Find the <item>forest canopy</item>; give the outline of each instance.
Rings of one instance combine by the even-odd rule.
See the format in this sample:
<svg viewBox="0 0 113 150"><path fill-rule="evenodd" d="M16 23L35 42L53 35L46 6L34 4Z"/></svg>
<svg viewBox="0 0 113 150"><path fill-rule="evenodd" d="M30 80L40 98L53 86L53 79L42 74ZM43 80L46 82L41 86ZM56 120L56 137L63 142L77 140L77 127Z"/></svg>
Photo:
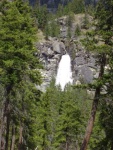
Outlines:
<svg viewBox="0 0 113 150"><path fill-rule="evenodd" d="M113 32L113 0L99 0L98 2L94 0L73 0L71 1L65 0L60 1L54 0L54 3L46 3L49 1L29 1L35 6L31 7L28 2L21 0L1 0L0 3L0 150L64 150L108 150L113 149L113 91ZM53 79L45 92L43 92L37 88L43 81L41 73L41 69L44 69L41 63L39 52L36 47L36 42L38 42L38 32L41 31L45 37L45 41L49 39L49 37L60 39L60 26L57 21L59 17L66 16L67 18L67 32L68 30L67 38L69 42L72 42L71 30L73 19L78 14L84 14L84 29L86 32L82 33L82 31L78 24L73 37L77 39L79 36L83 35L81 42L85 48L86 53L92 53L96 58L96 63L99 69L97 78L95 78L93 83L84 83L82 79L80 85L66 85L64 91L62 91L60 86L55 86L55 80ZM90 30L86 31L89 27L90 23L87 16L91 16L93 19L93 26ZM56 13L48 13L48 7L58 8ZM75 57L76 51L74 50L73 57ZM89 94L88 91L93 92L93 95Z"/></svg>

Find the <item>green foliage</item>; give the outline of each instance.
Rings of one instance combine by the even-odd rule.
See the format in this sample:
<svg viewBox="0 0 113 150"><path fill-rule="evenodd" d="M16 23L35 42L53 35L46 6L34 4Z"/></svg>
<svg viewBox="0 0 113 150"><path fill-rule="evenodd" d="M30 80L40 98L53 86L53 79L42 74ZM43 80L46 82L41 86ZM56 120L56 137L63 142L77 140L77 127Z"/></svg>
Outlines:
<svg viewBox="0 0 113 150"><path fill-rule="evenodd" d="M108 98L103 98L102 102L101 100L100 111L101 109L99 120L101 124L101 126L105 133L105 136L100 142L97 146L99 145L99 148L102 149L102 148L107 149L111 149L113 146L112 137L113 139L113 130L112 126L113 128L112 118L113 114L113 110L112 97L106 97Z"/></svg>
<svg viewBox="0 0 113 150"><path fill-rule="evenodd" d="M72 13L68 13L70 14L68 15L66 23L68 27L71 27L73 22L74 22L74 13L70 12Z"/></svg>
<svg viewBox="0 0 113 150"><path fill-rule="evenodd" d="M74 149L74 147L78 147L81 142L82 138L82 134L84 133L84 128L89 112L90 104L88 100L89 98L85 90L80 90L80 88L78 93L78 89L75 90L74 91L72 87L68 86L66 87L64 91L61 91L60 87L56 87L54 84L54 80L50 86L47 90L42 96L42 98L39 105L38 114L39 119L38 126L38 137L39 135L38 141L39 149L54 149L56 150L65 149L68 142L70 148Z"/></svg>
<svg viewBox="0 0 113 150"><path fill-rule="evenodd" d="M67 36L70 40L72 33L71 29L72 25L72 24L74 20L74 13L70 12L72 13L69 13L68 18L67 16L66 24L68 28L67 32Z"/></svg>
<svg viewBox="0 0 113 150"><path fill-rule="evenodd" d="M85 10L89 15L94 16L95 16L96 7L95 9L94 5L90 4L92 5L89 5L85 7L86 9Z"/></svg>
<svg viewBox="0 0 113 150"><path fill-rule="evenodd" d="M71 4L71 8L72 10L75 14L84 12L84 1L82 0L73 0Z"/></svg>
<svg viewBox="0 0 113 150"><path fill-rule="evenodd" d="M71 27L68 27L67 34L67 38L70 39L72 34L71 31Z"/></svg>
<svg viewBox="0 0 113 150"><path fill-rule="evenodd" d="M51 20L50 22L46 24L45 31L45 35L47 39L49 37L47 36L55 37L59 37L60 33L60 27L56 21L55 20Z"/></svg>
<svg viewBox="0 0 113 150"><path fill-rule="evenodd" d="M19 127L22 123L23 128L23 132L24 146L30 148L28 149L36 148L37 144L37 137L38 129L37 131L38 126L37 121L37 113L38 115L37 109L40 95L40 91L39 91L32 85L28 82L27 86L24 82L19 83L21 84L15 85L15 86L12 90L10 96L11 102L11 120L12 124L16 126L16 128L20 128ZM20 140L19 139L19 134L17 131L16 136L16 141ZM18 147L18 143L14 143L16 144L15 147ZM16 97L16 101L15 99Z"/></svg>
<svg viewBox="0 0 113 150"><path fill-rule="evenodd" d="M88 15L86 11L85 14L83 22L83 28L88 29L89 28L89 24Z"/></svg>
<svg viewBox="0 0 113 150"><path fill-rule="evenodd" d="M37 112L37 104L39 100L40 95L40 91L36 90L34 83L38 85L41 83L41 75L39 71L40 65L39 59L35 55L36 50L34 46L34 43L36 39L36 32L37 30L35 26L34 19L32 18L31 11L27 3L23 2L23 0L19 0L11 1L4 0L0 2L0 37L1 35L0 42L0 83L4 90L5 95L1 95L3 106L0 111L3 111L3 115L7 119L1 118L1 123L0 129L2 129L2 123L5 126L9 126L9 132L7 127L0 136L3 138L9 136L8 140L11 141L13 136L11 130L14 126L16 131L14 134L15 138L15 149L17 149L19 144L25 148L27 147L35 149L37 145L37 118L36 120ZM19 129L21 126L23 129L22 138ZM25 142L19 143L20 136ZM4 146L10 147L12 142L9 142L10 143ZM8 120L9 118L10 122L4 122L4 120ZM2 109L5 108L7 109Z"/></svg>
<svg viewBox="0 0 113 150"><path fill-rule="evenodd" d="M57 11L57 15L58 17L62 17L63 13L64 14L63 10L64 11L63 5L59 4L58 7Z"/></svg>
<svg viewBox="0 0 113 150"><path fill-rule="evenodd" d="M65 13L72 12L76 14L81 13L85 12L84 11L85 6L84 5L84 1L82 0L72 0L72 2L70 2L65 6L64 11Z"/></svg>
<svg viewBox="0 0 113 150"><path fill-rule="evenodd" d="M34 15L36 19L36 24L37 22L38 28L39 28L43 30L44 30L48 20L48 13L47 6L45 5L41 6L40 8L40 6L36 6L34 10Z"/></svg>
<svg viewBox="0 0 113 150"><path fill-rule="evenodd" d="M59 4L57 12L57 16L60 17L64 15L69 15L71 13L76 13L74 14L83 13L85 11L85 7L84 2L83 0L73 0L69 2L68 1L67 5L63 6L64 5Z"/></svg>
<svg viewBox="0 0 113 150"><path fill-rule="evenodd" d="M0 43L1 47L0 48L0 66L2 70L3 74L1 75L1 79L4 84L12 83L13 84L18 82L24 78L24 76L27 76L28 72L28 67L31 69L37 68L39 64L39 60L35 57L34 58L34 54L36 51L34 48L33 43L35 38L35 33L36 31L34 27L33 20L34 19L30 18L30 10L26 4L23 5L23 2L14 1L16 2L12 2L5 5L1 11L0 35L1 36ZM5 7L8 7L8 9L5 9ZM26 8L28 10L25 10L25 6ZM33 72L32 75L34 74Z"/></svg>
<svg viewBox="0 0 113 150"><path fill-rule="evenodd" d="M80 36L81 32L79 25L77 24L75 31L75 36Z"/></svg>
<svg viewBox="0 0 113 150"><path fill-rule="evenodd" d="M98 132L102 133L102 138L101 136L98 142L95 138L91 138L91 149L97 150L108 149L112 149L113 147L112 138L112 120L111 122L113 108L112 107L112 101L113 97L111 89L112 89L113 72L112 67L113 69L113 59L112 55L113 39L112 41L113 33L112 31L113 27L113 16L111 15L112 13L113 4L111 0L105 0L107 1L101 0L98 3L96 10L95 17L96 19L95 24L96 28L92 31L87 33L86 37L86 41L84 41L84 43L88 51L91 51L95 53L96 55L97 62L96 62L100 68L100 75L99 73L100 78L96 79L92 85L93 88L96 89L101 87L101 92L98 97L100 104L99 112L99 116L96 117L99 118L99 125L97 124L95 125L94 130L95 133L91 136L95 135L98 130L101 130ZM99 137L101 135L100 133ZM97 125L97 130L96 128ZM107 69L106 67L107 65Z"/></svg>
<svg viewBox="0 0 113 150"><path fill-rule="evenodd" d="M98 109L95 121L93 130L90 140L89 145L89 149L94 150L99 150L100 149L100 145L99 147L100 144L100 140L101 141L104 139L105 135L105 133L103 129L102 128L101 123L99 117L100 113ZM105 149L105 147L102 148Z"/></svg>

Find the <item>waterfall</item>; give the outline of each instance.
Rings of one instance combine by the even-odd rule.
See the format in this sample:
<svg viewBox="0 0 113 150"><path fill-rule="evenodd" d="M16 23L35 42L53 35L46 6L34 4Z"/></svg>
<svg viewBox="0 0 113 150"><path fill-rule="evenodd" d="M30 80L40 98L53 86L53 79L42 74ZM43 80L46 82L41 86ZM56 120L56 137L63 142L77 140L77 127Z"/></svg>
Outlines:
<svg viewBox="0 0 113 150"><path fill-rule="evenodd" d="M69 55L68 54L64 54L66 55L63 55L60 61L58 68L56 80L56 85L60 85L62 90L64 90L65 85L68 83L72 83L72 77L71 64L71 60Z"/></svg>

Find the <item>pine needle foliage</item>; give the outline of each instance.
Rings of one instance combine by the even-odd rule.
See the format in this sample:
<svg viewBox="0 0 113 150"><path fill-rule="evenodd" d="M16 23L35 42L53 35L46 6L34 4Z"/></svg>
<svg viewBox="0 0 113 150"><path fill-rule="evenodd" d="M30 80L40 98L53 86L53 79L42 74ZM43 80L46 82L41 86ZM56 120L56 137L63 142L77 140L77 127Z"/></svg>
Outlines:
<svg viewBox="0 0 113 150"><path fill-rule="evenodd" d="M35 26L35 22L31 14L31 10L27 3L22 0L16 0L12 1L6 0L2 0L0 3L0 84L3 88L4 94L1 101L2 105L1 112L4 112L1 114L0 135L0 149L4 148L5 150L9 150L9 146L12 150L15 149L25 149L28 147L34 149L37 145L36 141L37 127L36 120L35 120L37 112L36 113L37 105L39 100L40 92L36 89L35 84L39 85L41 82L41 75L39 69L41 66L39 60L35 54L36 50L33 43L37 40L36 33L37 30Z"/></svg>
<svg viewBox="0 0 113 150"><path fill-rule="evenodd" d="M102 100L101 97L104 97L106 100L106 96L111 95L112 81L112 77L113 59L112 55L113 49L113 26L113 5L113 1L111 0L100 0L97 5L95 16L96 21L95 22L95 26L96 26L95 30L92 31L87 33L86 39L84 44L88 50L94 52L97 57L97 63L100 70L99 71L99 75L97 79L95 81L93 85L95 85L95 94L92 106L91 114L86 131L86 132L81 148L81 150L86 150L90 137L94 123L96 113L98 105L98 103L102 104ZM109 148L110 149L112 149L112 143ZM109 138L109 135L106 134L106 138L108 136ZM104 148L107 149L108 147ZM109 98L112 99L112 97ZM101 150L101 145L100 148Z"/></svg>

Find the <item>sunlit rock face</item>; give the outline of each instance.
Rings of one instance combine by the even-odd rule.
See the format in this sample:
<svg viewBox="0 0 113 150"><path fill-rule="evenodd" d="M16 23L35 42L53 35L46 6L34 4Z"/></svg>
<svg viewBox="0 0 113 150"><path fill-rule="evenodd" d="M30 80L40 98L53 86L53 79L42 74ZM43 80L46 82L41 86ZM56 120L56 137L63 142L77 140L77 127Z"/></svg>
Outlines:
<svg viewBox="0 0 113 150"><path fill-rule="evenodd" d="M39 49L39 54L38 54L42 63L45 69L41 70L43 76L43 80L42 89L45 90L46 90L46 88L50 83L53 77L55 79L58 75L59 62L63 60L61 58L65 59L64 58L64 57L66 53L67 52L70 58L71 63L72 77L73 81L69 81L74 83L73 84L92 83L94 78L97 78L98 76L99 68L96 64L96 55L85 50L85 48L82 44L80 40L85 38L83 33L82 35L78 36L74 35L74 32L78 24L79 24L81 29L81 33L84 32L82 33L86 32L89 29L85 29L84 26L83 21L84 23L84 14L79 14L75 15L75 20L72 25L71 32L72 34L71 39L67 38L67 29L66 22L67 18L66 16L62 17L57 20L59 22L60 28L60 37L48 37L48 40L42 39L44 40L36 44L38 51ZM64 89L66 80L65 82L64 78L62 81L62 89ZM62 79L64 75L62 73L58 78L60 80ZM90 15L89 17L89 21L91 22L94 20L93 19ZM91 26L89 30L91 30L95 28L94 26ZM59 85L60 81L58 81L57 82ZM63 67L62 67L63 68L62 70L66 69Z"/></svg>
<svg viewBox="0 0 113 150"><path fill-rule="evenodd" d="M42 91L46 91L46 89L49 85L53 77L54 79L57 77L56 85L60 84L63 91L65 84L71 82L69 83L77 84L78 82L82 84L83 83L90 83L92 82L94 78L98 77L98 66L96 66L96 62L95 57L93 54L87 53L83 47L75 44L75 42L71 43L71 44L67 49L66 44L66 42L61 42L61 41L54 38L48 41L45 41L41 43L37 43L37 49L40 50L39 54L40 60L42 62L44 69L41 70L41 72L43 76L43 83L41 86ZM66 50L69 55L64 55L66 54ZM69 74L68 73L64 73L68 70ZM60 67L60 71L58 71L59 69ZM61 71L62 69L62 73ZM71 72L72 70L72 74ZM72 80L73 78L73 82Z"/></svg>
<svg viewBox="0 0 113 150"><path fill-rule="evenodd" d="M40 60L44 68L44 69L41 70L42 75L43 79L43 84L41 86L42 91L45 91L46 89L46 87L48 87L50 83L53 78L55 79L56 77L58 66L59 63L61 59L62 55L66 54L65 47L64 43L59 40L58 40L55 38L51 38L50 40L42 42L36 44L36 46L39 51L38 57L40 57Z"/></svg>

